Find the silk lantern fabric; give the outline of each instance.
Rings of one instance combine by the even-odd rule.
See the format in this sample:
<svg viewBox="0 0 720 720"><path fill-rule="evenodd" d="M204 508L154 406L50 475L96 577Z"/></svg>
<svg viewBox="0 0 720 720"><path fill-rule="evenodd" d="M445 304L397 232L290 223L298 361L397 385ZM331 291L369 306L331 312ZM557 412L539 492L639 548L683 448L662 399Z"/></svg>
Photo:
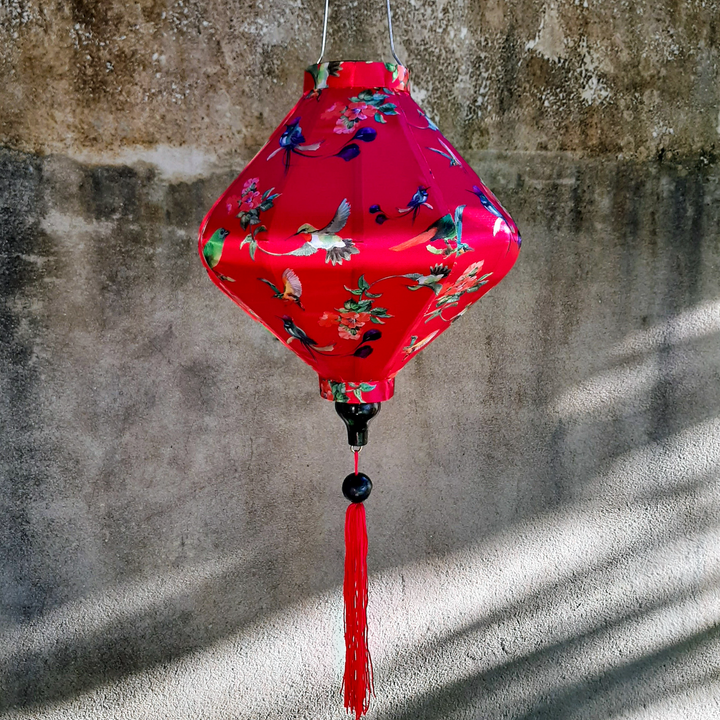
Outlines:
<svg viewBox="0 0 720 720"><path fill-rule="evenodd" d="M304 94L262 148L210 210L202 223L199 240L200 254L212 281L255 320L259 321L319 374L321 395L328 400L351 403L387 401L393 394L395 377L411 358L432 342L509 271L518 256L521 240L515 222L410 95L408 70L403 66L376 62L330 62L311 66L305 73Z"/></svg>

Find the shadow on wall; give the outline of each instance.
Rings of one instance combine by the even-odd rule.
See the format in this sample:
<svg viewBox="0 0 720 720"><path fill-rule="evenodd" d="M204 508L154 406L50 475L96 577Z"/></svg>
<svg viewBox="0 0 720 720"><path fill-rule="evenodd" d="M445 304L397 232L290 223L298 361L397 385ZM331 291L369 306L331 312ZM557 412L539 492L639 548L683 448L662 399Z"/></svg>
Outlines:
<svg viewBox="0 0 720 720"><path fill-rule="evenodd" d="M371 540L371 622L380 718L598 718L695 696L690 717L709 700L717 651L718 497L714 484L720 464L720 298L717 177L715 170L527 155L477 158L486 180L518 218L525 241L520 261L506 283L404 371L397 397L375 422L365 470L378 481L368 508ZM342 478L347 471L342 428L329 405L317 401L314 377L292 355L210 288L195 257L195 229L204 210L232 176L166 186L148 170L86 168L56 157L39 162L8 154L4 158L2 261L16 283L5 286L6 342L3 350L4 424L11 453L3 477L2 682L0 708L7 718L114 717L336 717L341 666ZM20 178L30 199L14 215Z"/></svg>

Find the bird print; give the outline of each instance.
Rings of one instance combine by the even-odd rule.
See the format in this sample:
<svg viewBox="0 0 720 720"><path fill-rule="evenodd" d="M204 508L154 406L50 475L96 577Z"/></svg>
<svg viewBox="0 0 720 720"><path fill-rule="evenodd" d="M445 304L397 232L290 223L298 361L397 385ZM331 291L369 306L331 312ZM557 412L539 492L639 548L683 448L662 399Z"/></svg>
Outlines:
<svg viewBox="0 0 720 720"><path fill-rule="evenodd" d="M402 349L406 357L406 358L422 349L433 340L440 331L439 330L435 330L418 342L418 336L413 335L410 340L410 344Z"/></svg>
<svg viewBox="0 0 720 720"><path fill-rule="evenodd" d="M414 291L424 287L431 288L436 295L442 290L442 283L451 273L451 268L444 265L436 265L431 267L427 275L423 275L419 273L413 273L402 276L415 281L418 285L408 286L408 289Z"/></svg>
<svg viewBox="0 0 720 720"><path fill-rule="evenodd" d="M375 215L375 222L381 225L389 220L395 220L403 218L411 212L413 224L421 207L425 207L431 210L434 208L428 201L428 193L429 187L419 186L405 208L396 208L398 215L387 215L377 203L369 207L369 213Z"/></svg>
<svg viewBox="0 0 720 720"><path fill-rule="evenodd" d="M350 256L359 252L351 239L339 237L338 233L344 228L350 215L351 207L347 199L343 199L329 224L322 228L318 229L309 224L302 224L294 235L303 235L309 238L300 248L285 254L296 256L311 256L319 250L325 250L326 254L325 263L330 262L334 265L342 264L343 260L350 260Z"/></svg>
<svg viewBox="0 0 720 720"><path fill-rule="evenodd" d="M428 124L427 130L428 129L435 131L439 131L438 126L418 107L418 113L425 119Z"/></svg>
<svg viewBox="0 0 720 720"><path fill-rule="evenodd" d="M328 87L327 82L330 76L338 77L342 63L339 61L331 61L331 62L310 66L308 70L314 80L314 89L310 92L309 97L314 97L319 99L322 91Z"/></svg>
<svg viewBox="0 0 720 720"><path fill-rule="evenodd" d="M225 241L230 234L228 230L224 228L218 228L207 241L203 247L202 252L204 258L210 268L214 269L220 261Z"/></svg>
<svg viewBox="0 0 720 720"><path fill-rule="evenodd" d="M302 293L302 285L298 276L292 269L288 268L282 272L283 289L277 287L271 281L264 278L257 278L262 282L266 284L273 290L275 299L279 299L286 302L295 302L301 310L305 309L300 300Z"/></svg>
<svg viewBox="0 0 720 720"><path fill-rule="evenodd" d="M438 138L439 143L441 144L445 151L435 148L428 147L427 149L440 155L446 158L450 161L450 167L454 167L461 166L461 161L449 145L448 145L440 138Z"/></svg>
<svg viewBox="0 0 720 720"><path fill-rule="evenodd" d="M463 217L463 213L465 209L466 205L462 205L455 208L454 222L457 230L456 244L454 249L450 250L448 241L446 241L447 248L443 251L443 255L447 256L452 254L459 255L463 254L464 252L473 251L472 247L462 241Z"/></svg>
<svg viewBox="0 0 720 720"><path fill-rule="evenodd" d="M389 248L393 251L402 251L416 246L421 244L428 243L441 239L447 242L458 234L455 222L450 214L446 214L434 222L423 232L404 242Z"/></svg>
<svg viewBox="0 0 720 720"><path fill-rule="evenodd" d="M417 190L405 208L398 208L399 215L403 215L412 212L412 221L414 222L421 207L426 207L432 211L433 206L427 202L428 198L428 187L419 186Z"/></svg>
<svg viewBox="0 0 720 720"><path fill-rule="evenodd" d="M439 131L438 126L419 108L417 108L417 111L420 116L427 124L424 126L418 125L408 122L408 126L421 130L426 130Z"/></svg>
<svg viewBox="0 0 720 720"><path fill-rule="evenodd" d="M504 217L500 212L493 204L481 188L477 186L473 186L471 193L476 195L485 209L496 217L493 230L493 235L495 236L503 226L509 233L511 231Z"/></svg>
<svg viewBox="0 0 720 720"><path fill-rule="evenodd" d="M294 340L296 340L307 349L310 355L314 358L316 352L330 352L334 347L334 345L319 347L316 341L309 337L287 314L281 317L283 321L283 327L289 336L286 342L288 345Z"/></svg>

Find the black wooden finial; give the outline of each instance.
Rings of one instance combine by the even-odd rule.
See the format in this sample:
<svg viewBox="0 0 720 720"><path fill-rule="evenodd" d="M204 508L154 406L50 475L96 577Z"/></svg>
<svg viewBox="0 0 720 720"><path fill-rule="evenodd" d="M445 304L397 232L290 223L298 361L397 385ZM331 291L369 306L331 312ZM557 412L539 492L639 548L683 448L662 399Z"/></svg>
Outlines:
<svg viewBox="0 0 720 720"><path fill-rule="evenodd" d="M348 443L354 447L361 447L367 444L368 440L368 424L371 419L377 415L381 407L381 403L364 403L356 404L336 402L335 407L336 411L346 424L348 435Z"/></svg>

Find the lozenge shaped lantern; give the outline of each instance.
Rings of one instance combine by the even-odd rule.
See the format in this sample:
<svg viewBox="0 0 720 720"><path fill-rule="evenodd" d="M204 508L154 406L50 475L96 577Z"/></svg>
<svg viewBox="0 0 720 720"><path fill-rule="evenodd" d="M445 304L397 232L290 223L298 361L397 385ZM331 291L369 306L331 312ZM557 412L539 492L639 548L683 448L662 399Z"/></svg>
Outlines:
<svg viewBox="0 0 720 720"><path fill-rule="evenodd" d="M307 69L303 95L255 157L209 211L200 228L199 250L211 280L227 295L318 373L321 397L333 401L348 427L348 440L355 451L355 472L346 478L342 490L351 503L346 514L345 619L346 659L344 686L346 708L359 717L367 711L372 684L372 668L367 647L367 539L363 504L371 489L371 480L357 470L357 450L367 442L367 422L379 409L379 403L392 397L398 372L506 275L518 256L521 240L514 221L410 95L408 70L402 65L377 62L324 62Z"/></svg>
<svg viewBox="0 0 720 720"><path fill-rule="evenodd" d="M200 251L213 283L319 373L321 397L343 403L377 403L392 398L397 373L508 272L517 257L521 239L511 217L410 95L408 72L404 66L374 62L327 62L307 69L303 96L259 152L206 215L200 234Z"/></svg>

